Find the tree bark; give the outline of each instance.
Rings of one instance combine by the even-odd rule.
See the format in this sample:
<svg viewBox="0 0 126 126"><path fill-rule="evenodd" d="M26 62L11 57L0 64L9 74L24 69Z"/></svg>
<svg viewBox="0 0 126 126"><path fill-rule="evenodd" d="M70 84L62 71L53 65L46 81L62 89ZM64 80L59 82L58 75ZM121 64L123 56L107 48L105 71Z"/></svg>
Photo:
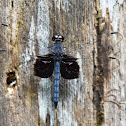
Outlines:
<svg viewBox="0 0 126 126"><path fill-rule="evenodd" d="M0 126L76 126L126 126L126 103L125 68L125 56L126 22L126 1L117 0L116 2L104 0L60 0L51 0L53 1L45 0L31 0L27 1L23 0L8 0L0 2L0 23L9 25L7 26L1 25L0 40L0 97ZM54 89L54 72L52 77L42 79L38 77L34 76L34 62L37 55L43 55L51 53L52 49L46 48L54 44L48 41L55 33L59 33L65 37L66 35L66 42L62 43L65 48L63 53L76 57L80 68L79 79L65 80L60 75L60 93L58 107L56 110L54 107L53 99Z"/></svg>

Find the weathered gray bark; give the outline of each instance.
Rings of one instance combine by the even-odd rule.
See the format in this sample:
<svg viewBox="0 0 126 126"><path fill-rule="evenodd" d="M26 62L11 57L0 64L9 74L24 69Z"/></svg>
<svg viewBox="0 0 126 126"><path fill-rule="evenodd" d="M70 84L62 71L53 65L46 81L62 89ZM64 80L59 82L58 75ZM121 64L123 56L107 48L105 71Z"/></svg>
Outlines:
<svg viewBox="0 0 126 126"><path fill-rule="evenodd" d="M0 49L4 49L7 51L1 51L0 54L0 110L0 126L35 126L39 125L54 126L97 126L126 126L126 105L125 66L125 55L126 23L126 2L119 0L116 2L104 0L100 1L86 0L41 0L37 1L33 0L27 1L21 0L12 1L7 0L0 3L0 23L9 24L9 27L0 26ZM78 63L80 67L80 76L78 79L70 80L66 80L60 77L60 97L57 111L54 109L53 100L53 96L54 74L51 78L45 79L41 79L33 75L33 63L37 55L43 55L52 51L46 47L52 45L49 41L54 33L60 33L65 36L66 33L67 41L63 43L67 48L65 50L67 54L72 55L78 58ZM111 32L118 32L115 34L111 34ZM13 82L14 86L10 86Z"/></svg>

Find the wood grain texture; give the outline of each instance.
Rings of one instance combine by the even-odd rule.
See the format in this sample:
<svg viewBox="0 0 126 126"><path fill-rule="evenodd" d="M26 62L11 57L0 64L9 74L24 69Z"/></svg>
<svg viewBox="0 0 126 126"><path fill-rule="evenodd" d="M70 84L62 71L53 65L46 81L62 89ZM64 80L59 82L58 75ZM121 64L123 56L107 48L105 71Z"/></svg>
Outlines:
<svg viewBox="0 0 126 126"><path fill-rule="evenodd" d="M21 0L6 0L0 3L0 23L8 24L9 27L0 26L0 49L4 49L7 51L0 51L0 125L3 126L67 126L125 126L126 122L126 105L125 66L125 55L126 23L126 2L119 0L116 2L104 0L50 0L27 0L29 1ZM60 75L60 93L59 102L57 110L54 109L53 97L54 89L54 73L52 77L45 79L41 79L33 75L33 68L34 60L37 55L45 55L52 51L46 47L53 45L49 40L55 33L59 33L66 37L66 41L62 44L68 48L64 49L65 53L78 58L77 62L78 62L80 69L79 79L65 80ZM12 84L10 80L11 85L7 84L7 79L14 79ZM111 34L111 32L119 32L116 34Z"/></svg>

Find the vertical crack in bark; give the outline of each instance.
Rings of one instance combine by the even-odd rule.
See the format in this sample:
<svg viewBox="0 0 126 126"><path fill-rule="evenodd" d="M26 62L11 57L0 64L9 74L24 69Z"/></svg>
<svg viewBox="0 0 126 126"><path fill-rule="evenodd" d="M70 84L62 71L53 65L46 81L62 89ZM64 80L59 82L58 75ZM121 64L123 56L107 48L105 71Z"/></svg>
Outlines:
<svg viewBox="0 0 126 126"><path fill-rule="evenodd" d="M50 116L51 115L47 114L46 121L46 126L50 126Z"/></svg>
<svg viewBox="0 0 126 126"><path fill-rule="evenodd" d="M94 61L93 59L94 64L94 68L93 81L93 103L95 107L96 115L96 126L101 126L104 121L104 108L103 104L104 92L104 82L105 84L104 80L109 78L109 72L110 74L109 65L109 57L108 59L109 51L109 46L110 46L108 41L109 33L109 24L110 26L109 22L106 22L105 25L104 29L101 32L100 28L100 24L101 25L103 21L102 17L99 16L100 11L97 11L97 24L96 28L97 36L97 45L96 43L97 56L95 56L95 48L93 53ZM105 36L103 36L103 33L105 33ZM95 61L96 59L96 63Z"/></svg>
<svg viewBox="0 0 126 126"><path fill-rule="evenodd" d="M93 102L95 106L96 112L96 122L97 120L96 124L97 123L96 125L101 125L104 120L104 115L103 113L104 109L102 104L100 103L102 103L103 93L104 95L103 84L104 83L103 80L104 82L103 75L103 68L101 64L102 62L100 58L99 58L97 58L98 65L95 64L95 53L93 53L94 57L94 68L93 83ZM97 35L97 45L98 57L99 57L100 53L100 51L99 47L101 47L101 38L102 34L100 33L99 26L99 18L97 19L98 21L98 26L96 28L98 37Z"/></svg>
<svg viewBox="0 0 126 126"><path fill-rule="evenodd" d="M52 21L53 23L52 24L53 34L57 33L56 32L56 23L55 25L56 21L56 15L55 8L56 10L55 6L55 2L56 1L52 0L52 9L53 7L52 13L53 17Z"/></svg>

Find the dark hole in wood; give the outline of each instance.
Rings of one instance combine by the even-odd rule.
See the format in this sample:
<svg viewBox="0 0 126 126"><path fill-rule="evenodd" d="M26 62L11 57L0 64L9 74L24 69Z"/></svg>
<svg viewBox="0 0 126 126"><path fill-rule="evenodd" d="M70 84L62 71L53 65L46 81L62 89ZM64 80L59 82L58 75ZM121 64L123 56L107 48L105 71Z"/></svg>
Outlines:
<svg viewBox="0 0 126 126"><path fill-rule="evenodd" d="M46 121L46 126L49 126L50 124L50 116L51 115L47 114Z"/></svg>
<svg viewBox="0 0 126 126"><path fill-rule="evenodd" d="M17 83L17 81L16 77L15 72L10 72L8 73L7 74L7 85L10 87L15 87Z"/></svg>
<svg viewBox="0 0 126 126"><path fill-rule="evenodd" d="M14 6L14 2L12 0L11 3L12 9Z"/></svg>

